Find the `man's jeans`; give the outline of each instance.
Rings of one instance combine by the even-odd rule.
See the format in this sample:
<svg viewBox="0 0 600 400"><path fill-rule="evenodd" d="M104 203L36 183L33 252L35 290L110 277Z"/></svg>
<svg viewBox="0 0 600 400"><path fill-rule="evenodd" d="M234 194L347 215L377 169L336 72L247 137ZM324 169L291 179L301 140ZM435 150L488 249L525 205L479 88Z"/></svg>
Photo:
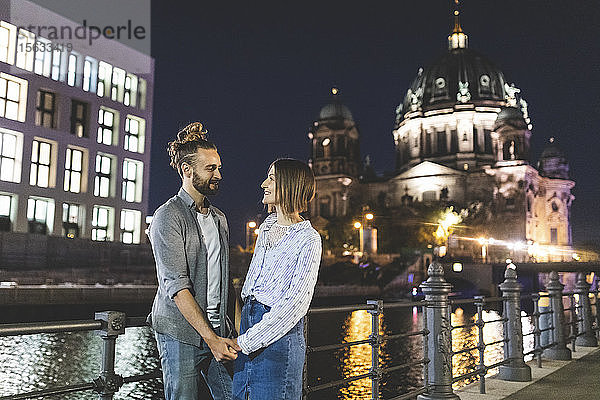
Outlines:
<svg viewBox="0 0 600 400"><path fill-rule="evenodd" d="M213 400L232 400L232 379L230 374L221 362L216 361L209 348L201 348L180 342L170 336L156 332L155 335L159 352L163 374L164 390L166 400L198 400L202 384L201 380L204 379L211 392Z"/></svg>

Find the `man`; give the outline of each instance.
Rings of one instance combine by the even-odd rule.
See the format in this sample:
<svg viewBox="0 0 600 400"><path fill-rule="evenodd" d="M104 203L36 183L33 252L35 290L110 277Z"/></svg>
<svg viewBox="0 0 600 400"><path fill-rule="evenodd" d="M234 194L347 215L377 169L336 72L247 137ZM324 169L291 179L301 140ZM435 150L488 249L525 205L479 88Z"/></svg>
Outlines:
<svg viewBox="0 0 600 400"><path fill-rule="evenodd" d="M156 263L158 282L158 290L148 320L155 332L163 373L166 400L197 400L204 379L210 390L214 400L231 399L231 375L223 364L235 359L240 348L230 337L235 334L232 315L235 302L229 274L228 229L225 215L210 203L206 197L217 193L221 179L221 161L215 145L207 140L201 124L197 122L189 125L177 134L177 139L169 143L168 151L172 167L177 170L182 180L182 186L178 193L155 211L149 234Z"/></svg>

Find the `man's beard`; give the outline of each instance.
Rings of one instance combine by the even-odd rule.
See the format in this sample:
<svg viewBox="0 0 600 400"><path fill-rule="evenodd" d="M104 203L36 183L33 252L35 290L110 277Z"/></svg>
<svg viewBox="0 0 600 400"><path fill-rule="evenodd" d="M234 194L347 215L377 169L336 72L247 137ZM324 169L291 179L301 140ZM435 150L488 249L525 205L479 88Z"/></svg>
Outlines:
<svg viewBox="0 0 600 400"><path fill-rule="evenodd" d="M193 187L200 193L206 196L209 196L217 194L219 189L219 180L202 180L198 175L194 173L192 180ZM214 184L214 188L211 188L210 184Z"/></svg>

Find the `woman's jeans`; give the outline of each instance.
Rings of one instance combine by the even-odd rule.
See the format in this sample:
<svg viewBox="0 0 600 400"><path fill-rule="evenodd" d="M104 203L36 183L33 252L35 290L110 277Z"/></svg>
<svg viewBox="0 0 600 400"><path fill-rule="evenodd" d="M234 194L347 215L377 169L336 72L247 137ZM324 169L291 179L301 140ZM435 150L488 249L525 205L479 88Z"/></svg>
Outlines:
<svg viewBox="0 0 600 400"><path fill-rule="evenodd" d="M165 398L169 400L199 400L201 394L205 394L204 380L209 389L214 400L232 400L231 387L232 383L231 376L223 363L216 360L206 344L202 348L181 342L167 335L155 332L162 367Z"/></svg>
<svg viewBox="0 0 600 400"><path fill-rule="evenodd" d="M238 352L238 357L234 363L233 394L235 400L300 400L302 395L302 377L306 346L304 336L304 322L302 318L288 333L275 342L268 346L248 355ZM264 305L255 300L249 300L242 309L240 332L242 334L261 320L264 314L269 311L270 307Z"/></svg>

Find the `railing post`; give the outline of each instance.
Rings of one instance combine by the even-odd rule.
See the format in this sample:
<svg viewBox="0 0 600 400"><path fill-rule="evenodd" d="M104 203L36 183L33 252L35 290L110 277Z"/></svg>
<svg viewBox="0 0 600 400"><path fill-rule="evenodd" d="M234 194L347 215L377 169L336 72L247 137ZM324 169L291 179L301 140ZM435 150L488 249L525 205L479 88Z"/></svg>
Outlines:
<svg viewBox="0 0 600 400"><path fill-rule="evenodd" d="M540 343L542 347L548 346L553 342L552 335L552 306L548 292L540 292L538 302L538 310L544 314L539 316L539 325L541 332Z"/></svg>
<svg viewBox="0 0 600 400"><path fill-rule="evenodd" d="M478 329L478 344L479 360L480 394L486 394L485 383L485 377L486 373L485 364L485 350L484 331L485 323L483 319L483 308L485 300L484 296L475 296L477 311L477 320L476 325Z"/></svg>
<svg viewBox="0 0 600 400"><path fill-rule="evenodd" d="M577 307L575 299L575 296L572 292L569 296L570 305L569 309L570 317L570 323L568 324L569 328L569 336L566 338L571 338L570 343L571 341L571 349L572 353L576 351L576 339L578 336L578 322Z"/></svg>
<svg viewBox="0 0 600 400"><path fill-rule="evenodd" d="M375 307L367 311L371 314L372 327L371 334L369 337L372 355L372 363L370 371L372 383L372 391L371 400L379 400L379 386L382 375L379 360L379 352L381 341L379 330L380 332L379 323L379 317L383 311L383 300L368 300L367 304Z"/></svg>
<svg viewBox="0 0 600 400"><path fill-rule="evenodd" d="M500 366L498 377L503 380L524 382L532 380L531 369L524 361L523 348L523 335L521 318L520 297L522 286L517 280L516 268L513 264L509 264L506 269L504 282L499 285L501 291L502 291L504 315L505 320L504 324L504 338L509 340L504 345L504 356L505 360L510 360L508 364Z"/></svg>
<svg viewBox="0 0 600 400"><path fill-rule="evenodd" d="M448 309L449 303L448 296L453 286L445 281L443 267L439 262L433 261L428 268L428 279L420 285L425 296L427 312L427 318L426 325L429 332L428 339L428 373L426 385L427 392L418 396L418 400L460 399L452 390L452 362L451 339L451 321Z"/></svg>
<svg viewBox="0 0 600 400"><path fill-rule="evenodd" d="M122 376L115 374L114 368L115 364L116 339L118 335L125 333L125 313L114 311L95 312L95 319L102 321L102 329L97 332L103 340L102 353L102 367L100 375L94 381L95 386L94 390L98 393L98 400L112 400L114 394L119 390L123 383Z"/></svg>
<svg viewBox="0 0 600 400"><path fill-rule="evenodd" d="M585 274L580 272L577 276L577 281L575 287L574 293L578 294L578 303L579 307L578 318L580 319L578 331L582 333L582 335L577 337L576 341L576 345L586 347L595 347L599 345L593 330L593 319L590 300L590 287L585 278Z"/></svg>
<svg viewBox="0 0 600 400"><path fill-rule="evenodd" d="M553 335L553 346L543 351L544 358L545 357L556 360L571 360L572 358L571 350L566 347L566 343L564 321L565 321L563 300L562 298L564 285L559 281L559 277L557 271L552 271L550 274L550 279L546 288L549 294L552 311Z"/></svg>
<svg viewBox="0 0 600 400"><path fill-rule="evenodd" d="M535 350L534 354L536 358L537 362L537 367L542 368L541 330L540 325L540 309L539 305L540 297L538 293L533 295L534 308L534 312L533 316L534 322L534 342Z"/></svg>

